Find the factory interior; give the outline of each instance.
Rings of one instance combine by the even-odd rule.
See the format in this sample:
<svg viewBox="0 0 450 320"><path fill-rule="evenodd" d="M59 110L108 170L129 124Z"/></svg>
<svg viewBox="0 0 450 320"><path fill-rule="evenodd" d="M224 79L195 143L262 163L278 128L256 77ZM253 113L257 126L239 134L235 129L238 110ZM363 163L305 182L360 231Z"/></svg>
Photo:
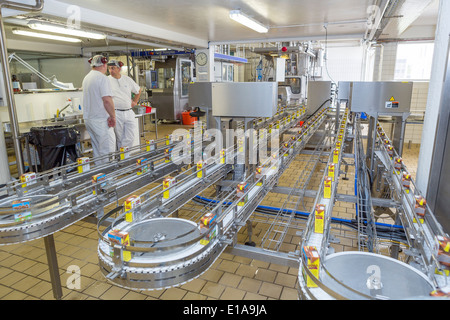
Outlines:
<svg viewBox="0 0 450 320"><path fill-rule="evenodd" d="M228 314L275 315L275 311L263 308L268 301L345 300L450 300L450 216L446 201L450 193L450 1L444 0L257 0L200 0L132 1L42 0L0 1L0 52L1 56L0 117L0 300L61 300L220 301L251 302L250 308L228 310ZM129 96L135 126L128 132L133 142L98 156L88 127L85 77L93 71L92 63L98 55L120 63L120 76L134 81L141 90Z"/></svg>

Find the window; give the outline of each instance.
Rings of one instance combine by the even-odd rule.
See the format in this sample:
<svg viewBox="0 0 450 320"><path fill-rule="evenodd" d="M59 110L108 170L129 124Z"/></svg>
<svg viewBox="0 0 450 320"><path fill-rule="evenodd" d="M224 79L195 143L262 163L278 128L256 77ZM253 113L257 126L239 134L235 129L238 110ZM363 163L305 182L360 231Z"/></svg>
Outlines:
<svg viewBox="0 0 450 320"><path fill-rule="evenodd" d="M430 80L434 50L434 43L407 43L407 44L398 44L395 74L395 80Z"/></svg>

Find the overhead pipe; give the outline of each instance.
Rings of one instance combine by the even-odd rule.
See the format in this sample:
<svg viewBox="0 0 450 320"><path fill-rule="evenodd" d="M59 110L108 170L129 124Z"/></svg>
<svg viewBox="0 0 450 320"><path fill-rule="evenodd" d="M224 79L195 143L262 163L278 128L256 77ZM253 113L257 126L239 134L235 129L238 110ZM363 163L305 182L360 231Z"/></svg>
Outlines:
<svg viewBox="0 0 450 320"><path fill-rule="evenodd" d="M42 10L44 6L44 0L36 0L36 4L35 5L31 5L9 1L0 1L0 8L5 8L22 11L37 12L42 11Z"/></svg>
<svg viewBox="0 0 450 320"><path fill-rule="evenodd" d="M371 29L367 28L365 36L366 41L373 41L377 32L380 28L383 19L386 13L387 9L390 4L391 0L378 0L377 3L376 7L378 8L378 14L374 18L373 24Z"/></svg>
<svg viewBox="0 0 450 320"><path fill-rule="evenodd" d="M301 46L287 46L289 47L285 47L285 51L283 51L281 47L275 47L255 48L251 49L254 53L261 54L285 54L296 53L308 55L312 57L312 58L316 58L316 55L310 51L308 50L304 50L306 49Z"/></svg>
<svg viewBox="0 0 450 320"><path fill-rule="evenodd" d="M107 40L118 41L128 43L141 45L153 47L166 48L168 49L181 51L185 49L181 47L176 47L169 45L168 45L161 43L150 42L142 40L138 40L129 38L114 36L107 35L106 38Z"/></svg>
<svg viewBox="0 0 450 320"><path fill-rule="evenodd" d="M36 4L34 6L10 1L0 1L0 49L3 80L5 89L11 128L11 130L16 158L17 169L19 174L19 176L25 173L21 148L19 127L12 83L11 80L11 75L8 57L5 31L1 9L5 8L30 12L38 12L42 10L44 6L44 0L36 0Z"/></svg>

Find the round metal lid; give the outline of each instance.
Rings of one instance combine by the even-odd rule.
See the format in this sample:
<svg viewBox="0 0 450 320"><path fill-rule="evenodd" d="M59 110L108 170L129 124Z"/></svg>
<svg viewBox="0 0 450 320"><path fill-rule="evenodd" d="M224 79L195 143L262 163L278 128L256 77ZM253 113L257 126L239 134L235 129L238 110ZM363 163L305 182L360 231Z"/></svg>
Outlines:
<svg viewBox="0 0 450 320"><path fill-rule="evenodd" d="M428 296L434 289L433 285L425 275L416 269L400 261L384 256L376 254L361 252L343 252L327 256L324 264L326 269L333 277L347 286L367 296L375 298L397 299L408 299L413 297ZM321 282L335 292L349 299L364 299L363 296L359 295L344 287L331 278L325 271L321 275Z"/></svg>
<svg viewBox="0 0 450 320"><path fill-rule="evenodd" d="M131 226L129 230L130 240L135 246L142 247L150 247L158 249L153 252L144 254L147 255L161 255L166 254L168 250L172 253L182 250L193 243L197 239L200 237L200 231L195 223L184 219L172 218L156 218L143 221Z"/></svg>

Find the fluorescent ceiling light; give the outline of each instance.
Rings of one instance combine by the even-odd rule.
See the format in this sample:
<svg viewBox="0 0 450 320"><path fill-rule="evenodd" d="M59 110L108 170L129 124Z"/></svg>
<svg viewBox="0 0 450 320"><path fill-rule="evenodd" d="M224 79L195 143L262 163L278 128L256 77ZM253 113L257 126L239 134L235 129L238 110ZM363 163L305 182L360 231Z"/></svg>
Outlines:
<svg viewBox="0 0 450 320"><path fill-rule="evenodd" d="M35 20L29 22L28 25L31 29L57 33L81 37L100 40L101 39L105 39L105 35L100 33L90 32L85 31L78 29L69 28L62 25L57 25Z"/></svg>
<svg viewBox="0 0 450 320"><path fill-rule="evenodd" d="M42 38L53 40L77 43L82 41L79 39L66 37L53 35L40 33L30 31L13 29L12 32L13 34L27 36L33 37Z"/></svg>
<svg viewBox="0 0 450 320"><path fill-rule="evenodd" d="M269 28L252 18L243 13L239 10L231 10L229 15L231 19L232 19L242 24L247 27L252 29L260 33L267 33L269 29Z"/></svg>

